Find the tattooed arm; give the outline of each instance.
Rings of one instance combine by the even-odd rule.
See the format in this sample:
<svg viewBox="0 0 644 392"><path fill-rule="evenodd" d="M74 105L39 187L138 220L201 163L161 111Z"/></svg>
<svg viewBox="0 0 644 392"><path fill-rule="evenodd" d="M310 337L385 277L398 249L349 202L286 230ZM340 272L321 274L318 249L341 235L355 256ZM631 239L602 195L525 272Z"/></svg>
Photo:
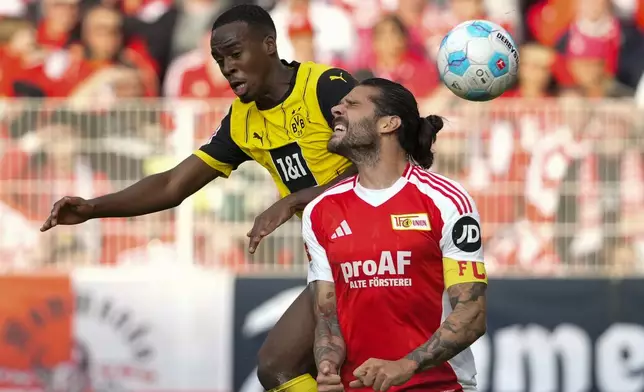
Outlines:
<svg viewBox="0 0 644 392"><path fill-rule="evenodd" d="M447 289L448 294L453 311L441 325L428 341L410 353L405 357L415 363L417 373L423 371L447 361L471 345L486 332L486 294L487 284L480 282L455 284Z"/></svg>
<svg viewBox="0 0 644 392"><path fill-rule="evenodd" d="M330 366L329 371L336 375L345 357L346 350L345 343L340 330L337 313L335 289L333 282L319 281L312 281L309 288L313 291L314 311L316 322L314 348L314 355L317 368L320 370L325 366Z"/></svg>

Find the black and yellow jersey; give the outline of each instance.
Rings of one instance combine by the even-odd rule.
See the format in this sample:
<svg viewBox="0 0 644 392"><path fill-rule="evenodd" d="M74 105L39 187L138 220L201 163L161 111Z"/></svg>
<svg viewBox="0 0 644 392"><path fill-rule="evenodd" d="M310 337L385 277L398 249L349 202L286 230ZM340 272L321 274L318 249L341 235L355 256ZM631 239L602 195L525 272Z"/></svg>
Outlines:
<svg viewBox="0 0 644 392"><path fill-rule="evenodd" d="M331 126L332 120L331 110L358 82L346 71L310 62L300 64L293 62L286 65L296 68L290 88L281 103L270 109L259 110L254 102L244 103L236 99L218 129L207 144L203 145L195 154L213 168L222 173L226 177L242 163L249 160L255 160L269 171L283 197L291 193L310 187L328 183L348 168L352 164L348 160L327 150L327 144L332 134Z"/></svg>

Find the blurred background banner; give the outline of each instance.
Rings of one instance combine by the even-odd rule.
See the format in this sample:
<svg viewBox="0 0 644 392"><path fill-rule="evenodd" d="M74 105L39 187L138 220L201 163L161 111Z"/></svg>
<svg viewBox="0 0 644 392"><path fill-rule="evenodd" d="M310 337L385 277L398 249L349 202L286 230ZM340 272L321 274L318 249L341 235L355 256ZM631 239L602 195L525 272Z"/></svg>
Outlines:
<svg viewBox="0 0 644 392"><path fill-rule="evenodd" d="M644 280L635 279L618 282L606 279L578 280L552 279L534 280L495 280L490 281L488 300L488 333L473 346L478 372L479 391L484 392L571 392L575 391L598 392L640 392L644 390L644 313L640 311L644 292ZM305 287L301 279L261 278L239 278L236 283L234 364L234 392L262 392L254 373L255 355L273 324Z"/></svg>
<svg viewBox="0 0 644 392"><path fill-rule="evenodd" d="M40 276L0 276L0 389L12 390L24 388L40 387L53 369L72 360L73 333L74 295L69 277L64 274L52 274Z"/></svg>
<svg viewBox="0 0 644 392"><path fill-rule="evenodd" d="M190 268L174 268L164 271L136 267L115 269L85 268L75 270L70 277L4 277L0 279L2 301L0 325L3 339L0 351L0 386L4 390L44 390L48 392L86 392L93 391L116 392L149 392L156 391L179 392L225 392L231 390L232 358L233 277L229 274Z"/></svg>
<svg viewBox="0 0 644 392"><path fill-rule="evenodd" d="M0 290L4 293L16 287L31 288L30 295L17 295L11 306L3 306L0 388L5 391L25 390L62 392L117 391L145 392L162 391L191 392L262 392L256 376L256 354L270 329L305 287L301 278L240 277L189 267L159 269L146 267L122 267L118 268L82 268L73 272L70 279L61 276L31 277L12 276L0 279ZM578 279L493 279L490 283L488 310L488 333L473 345L481 392L550 392L554 391L641 392L644 388L644 314L641 309L644 292L644 280Z"/></svg>

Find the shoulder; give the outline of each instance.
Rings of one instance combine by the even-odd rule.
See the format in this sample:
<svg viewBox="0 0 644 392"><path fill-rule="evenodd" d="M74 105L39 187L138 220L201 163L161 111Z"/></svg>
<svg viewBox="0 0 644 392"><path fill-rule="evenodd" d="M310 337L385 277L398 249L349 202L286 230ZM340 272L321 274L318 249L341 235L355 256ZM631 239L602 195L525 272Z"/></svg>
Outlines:
<svg viewBox="0 0 644 392"><path fill-rule="evenodd" d="M302 65L308 69L306 75L307 81L306 85L313 90L313 94L307 94L307 100L311 100L310 102L319 106L320 111L329 126L333 122L332 108L338 104L358 83L356 79L348 72L342 69L309 62Z"/></svg>
<svg viewBox="0 0 644 392"><path fill-rule="evenodd" d="M415 185L419 192L429 198L440 211L444 221L448 220L450 217L471 214L478 214L474 200L463 186L456 181L417 166L412 166L408 175L408 179L411 184Z"/></svg>
<svg viewBox="0 0 644 392"><path fill-rule="evenodd" d="M329 88L334 89L338 87L342 88L343 90L347 88L351 89L357 85L358 81L353 77L351 73L341 68L336 67L324 66L324 68L321 67L318 71L318 81L317 83L318 89L323 88Z"/></svg>
<svg viewBox="0 0 644 392"><path fill-rule="evenodd" d="M305 208L303 214L302 219L310 222L313 216L317 214L324 209L326 204L331 202L338 197L352 190L355 186L356 176L352 176L329 188L309 203Z"/></svg>

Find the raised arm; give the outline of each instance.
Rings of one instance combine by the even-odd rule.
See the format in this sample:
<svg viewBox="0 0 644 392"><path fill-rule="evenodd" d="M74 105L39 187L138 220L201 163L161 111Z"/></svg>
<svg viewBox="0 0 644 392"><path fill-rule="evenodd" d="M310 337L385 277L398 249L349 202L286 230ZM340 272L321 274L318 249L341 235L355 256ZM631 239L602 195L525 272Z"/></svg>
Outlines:
<svg viewBox="0 0 644 392"><path fill-rule="evenodd" d="M344 360L346 351L345 343L340 330L338 319L336 303L335 286L333 282L319 281L315 281L310 284L310 290L312 290L313 306L316 324L315 331L314 354L315 359L318 370L324 373L328 371L333 374L337 374L341 365Z"/></svg>
<svg viewBox="0 0 644 392"><path fill-rule="evenodd" d="M446 362L471 345L486 332L486 296L487 284L482 282L472 282L459 284L449 287L447 291L453 311L445 320L429 340L407 355L407 359L412 362L415 372L423 371Z"/></svg>
<svg viewBox="0 0 644 392"><path fill-rule="evenodd" d="M230 137L230 116L226 115L210 141L171 170L149 176L118 192L87 200L77 197L67 196L55 203L49 216L42 226L41 231L46 231L60 224L65 225L79 224L89 219L98 218L139 216L175 207L214 179L221 176L227 177L238 165L250 158L240 150Z"/></svg>

